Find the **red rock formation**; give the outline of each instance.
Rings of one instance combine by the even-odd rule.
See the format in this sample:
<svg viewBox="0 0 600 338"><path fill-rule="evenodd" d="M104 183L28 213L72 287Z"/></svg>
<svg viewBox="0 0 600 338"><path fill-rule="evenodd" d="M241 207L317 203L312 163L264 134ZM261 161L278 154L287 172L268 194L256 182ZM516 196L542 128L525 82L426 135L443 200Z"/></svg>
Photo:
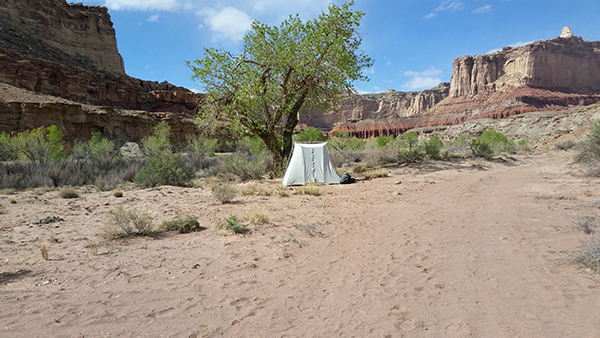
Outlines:
<svg viewBox="0 0 600 338"><path fill-rule="evenodd" d="M67 54L71 59L84 58L100 69L121 74L125 73L122 56L118 53L115 32L110 17L106 8L97 6L84 6L80 4L67 4L65 0L3 0L0 9L0 19L2 31L0 41L5 39L3 47L14 49L22 54L38 57L63 63L67 60L60 54Z"/></svg>
<svg viewBox="0 0 600 338"><path fill-rule="evenodd" d="M42 59L25 57L13 51L0 49L0 82L39 93L51 95L82 103L138 110L172 112L190 116L195 113L200 96L184 88L175 86L166 82L160 83L140 80L127 75L100 71L74 66L70 66Z"/></svg>

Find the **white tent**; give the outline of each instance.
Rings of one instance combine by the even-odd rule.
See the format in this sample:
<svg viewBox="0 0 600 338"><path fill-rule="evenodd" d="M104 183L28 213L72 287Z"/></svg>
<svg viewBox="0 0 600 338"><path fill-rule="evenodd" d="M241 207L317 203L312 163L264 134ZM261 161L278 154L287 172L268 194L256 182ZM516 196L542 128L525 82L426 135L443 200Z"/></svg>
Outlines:
<svg viewBox="0 0 600 338"><path fill-rule="evenodd" d="M326 142L315 144L304 144L294 143L294 147L292 156L282 182L284 186L293 185L303 185L311 182L315 182L323 184L334 184L340 182L340 178L337 174L331 162L326 146Z"/></svg>

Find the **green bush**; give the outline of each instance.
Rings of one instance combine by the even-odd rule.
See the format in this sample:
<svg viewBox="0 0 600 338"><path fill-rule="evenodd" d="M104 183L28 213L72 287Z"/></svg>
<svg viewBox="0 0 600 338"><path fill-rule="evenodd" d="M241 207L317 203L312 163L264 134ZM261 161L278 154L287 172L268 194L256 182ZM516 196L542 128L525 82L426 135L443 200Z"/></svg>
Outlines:
<svg viewBox="0 0 600 338"><path fill-rule="evenodd" d="M436 135L435 134L430 136L429 140L425 141L424 144L424 148L425 154L431 158L436 160L441 158L441 150L443 147L443 143L440 138Z"/></svg>
<svg viewBox="0 0 600 338"><path fill-rule="evenodd" d="M11 136L3 131L0 135L0 161L12 161L18 159L18 155L12 143Z"/></svg>
<svg viewBox="0 0 600 338"><path fill-rule="evenodd" d="M486 130L476 139L478 143L485 143L491 148L492 152L500 153L503 152L514 153L516 146L514 141L508 139L505 134L492 130ZM479 146L480 148L484 146Z"/></svg>
<svg viewBox="0 0 600 338"><path fill-rule="evenodd" d="M261 138L255 135L253 136L246 136L241 138L237 141L236 148L236 152L240 153L244 153L251 156L259 156L268 152L266 146Z"/></svg>
<svg viewBox="0 0 600 338"><path fill-rule="evenodd" d="M112 166L114 161L120 156L120 152L116 148L114 142L102 137L101 132L94 132L88 142L76 142L71 150L72 156L75 160L87 160L92 162L102 171L107 171Z"/></svg>
<svg viewBox="0 0 600 338"><path fill-rule="evenodd" d="M21 160L39 164L45 164L54 161L60 160L64 155L64 145L62 140L64 136L58 127L52 125L49 127L40 127L36 129L28 130L19 133L15 136L10 138L11 147L9 147ZM5 135L2 142L7 142Z"/></svg>
<svg viewBox="0 0 600 338"><path fill-rule="evenodd" d="M478 157L490 158L494 155L494 151L491 146L490 144L478 139L474 139L470 144L470 148L472 152L473 156Z"/></svg>
<svg viewBox="0 0 600 338"><path fill-rule="evenodd" d="M143 153L148 157L154 157L165 151L170 152L172 148L170 140L170 132L171 128L167 121L162 121L154 126L153 130L153 134L145 137L141 140L142 148Z"/></svg>
<svg viewBox="0 0 600 338"><path fill-rule="evenodd" d="M388 136L378 136L376 139L376 143L378 148L382 148L387 146L388 144L389 143L394 140L394 136L392 135Z"/></svg>
<svg viewBox="0 0 600 338"><path fill-rule="evenodd" d="M177 218L173 220L169 221L164 221L159 227L160 230L165 231L176 231L179 233L187 233L204 230L200 225L196 217L192 216L184 216L186 217Z"/></svg>
<svg viewBox="0 0 600 338"><path fill-rule="evenodd" d="M233 215L231 215L231 216L225 219L225 227L226 229L231 231L234 233L242 233L247 231L247 226L243 224L240 224L239 220L238 220L237 216Z"/></svg>
<svg viewBox="0 0 600 338"><path fill-rule="evenodd" d="M308 128L301 131L293 136L293 140L297 142L321 142L326 141L326 138L324 134L318 129L312 128Z"/></svg>
<svg viewBox="0 0 600 338"><path fill-rule="evenodd" d="M193 168L185 166L185 159L179 154L173 153L169 151L164 151L150 158L142 168L135 176L133 180L136 184L145 187L152 187L162 185L189 186L194 178Z"/></svg>

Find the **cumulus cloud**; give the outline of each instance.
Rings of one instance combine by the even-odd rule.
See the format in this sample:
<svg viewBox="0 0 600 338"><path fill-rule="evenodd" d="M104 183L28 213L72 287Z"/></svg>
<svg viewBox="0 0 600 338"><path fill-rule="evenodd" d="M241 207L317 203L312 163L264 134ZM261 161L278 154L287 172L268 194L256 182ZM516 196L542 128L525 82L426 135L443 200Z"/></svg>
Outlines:
<svg viewBox="0 0 600 338"><path fill-rule="evenodd" d="M436 86L443 81L439 77L442 73L442 71L432 67L431 68L422 72L411 71L407 71L402 74L403 76L410 77L408 81L401 85L401 88L408 90L417 90L428 89L432 88Z"/></svg>
<svg viewBox="0 0 600 338"><path fill-rule="evenodd" d="M237 41L242 40L245 34L251 26L253 19L244 12L232 7L227 7L220 10L217 10L213 8L205 8L197 11L197 15L203 18L204 23L213 33L213 41L217 41L225 38Z"/></svg>
<svg viewBox="0 0 600 338"><path fill-rule="evenodd" d="M160 15L155 14L153 15L152 15L146 20L149 22L158 22L159 16Z"/></svg>
<svg viewBox="0 0 600 338"><path fill-rule="evenodd" d="M481 7L480 7L472 11L473 14L480 14L488 12L492 10L492 6L490 5L486 5Z"/></svg>
<svg viewBox="0 0 600 338"><path fill-rule="evenodd" d="M531 43L535 41L523 42L520 41L513 44L508 45L508 47L514 47L512 48L523 46ZM502 48L496 48L494 49L490 50L485 54L491 54L502 50Z"/></svg>
<svg viewBox="0 0 600 338"><path fill-rule="evenodd" d="M105 0L105 6L110 9L115 10L173 10L177 9L180 4L178 0Z"/></svg>

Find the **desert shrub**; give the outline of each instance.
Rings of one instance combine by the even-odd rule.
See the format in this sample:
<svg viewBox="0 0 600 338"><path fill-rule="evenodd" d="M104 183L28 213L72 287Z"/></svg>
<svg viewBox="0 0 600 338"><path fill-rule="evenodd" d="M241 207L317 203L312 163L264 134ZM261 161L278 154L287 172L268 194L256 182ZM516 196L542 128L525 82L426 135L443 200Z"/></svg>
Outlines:
<svg viewBox="0 0 600 338"><path fill-rule="evenodd" d="M598 273L600 270L600 237L596 235L592 235L587 241L583 243L581 247L579 252L575 258L576 262L581 264L592 271Z"/></svg>
<svg viewBox="0 0 600 338"><path fill-rule="evenodd" d="M172 150L170 139L170 132L171 128L167 121L161 121L153 127L153 134L145 137L141 140L143 154L151 158L156 156L166 151L168 152Z"/></svg>
<svg viewBox="0 0 600 338"><path fill-rule="evenodd" d="M169 221L165 221L159 226L159 230L166 231L175 231L179 233L187 233L204 230L200 225L196 217L189 215L188 216L180 217Z"/></svg>
<svg viewBox="0 0 600 338"><path fill-rule="evenodd" d="M117 188L113 190L112 193L113 196L118 198L123 197L124 193L123 189L121 188Z"/></svg>
<svg viewBox="0 0 600 338"><path fill-rule="evenodd" d="M491 158L494 154L494 152L492 148L489 144L478 139L474 139L470 144L470 148L472 152L473 156L478 157Z"/></svg>
<svg viewBox="0 0 600 338"><path fill-rule="evenodd" d="M112 174L102 175L97 177L94 182L94 186L97 191L109 191L114 189L122 185L124 181L115 173L110 173Z"/></svg>
<svg viewBox="0 0 600 338"><path fill-rule="evenodd" d="M220 161L221 173L225 175L230 174L239 177L241 181L256 180L260 180L269 172L268 159L268 154L263 152L258 154L252 154L251 151L245 152L240 151L224 157Z"/></svg>
<svg viewBox="0 0 600 338"><path fill-rule="evenodd" d="M63 187L58 193L59 197L67 199L76 198L80 197L79 196L79 192L74 188L70 187Z"/></svg>
<svg viewBox="0 0 600 338"><path fill-rule="evenodd" d="M362 162L365 156L365 153L361 151L347 150L339 150L333 147L327 147L330 155L330 158L334 165L341 166L349 163L356 162ZM327 144L329 146L332 144Z"/></svg>
<svg viewBox="0 0 600 338"><path fill-rule="evenodd" d="M362 157L362 162L371 167L379 165L386 164L396 163L398 160L397 156L400 150L393 142L389 142L385 147L372 150L368 151L365 151Z"/></svg>
<svg viewBox="0 0 600 338"><path fill-rule="evenodd" d="M422 145L419 141L417 135L411 132L406 132L400 138L402 142L397 158L399 163L413 163L421 161L423 158L424 154Z"/></svg>
<svg viewBox="0 0 600 338"><path fill-rule="evenodd" d="M238 193L238 189L233 185L225 183L216 183L211 186L211 192L214 197L222 203L229 203L233 202Z"/></svg>
<svg viewBox="0 0 600 338"><path fill-rule="evenodd" d="M366 145L367 141L359 139L354 136L350 137L348 132L342 134L343 136L331 138L329 139L328 144L333 148L338 151L360 151L364 150ZM338 134L346 131L337 131L336 134Z"/></svg>
<svg viewBox="0 0 600 338"><path fill-rule="evenodd" d="M376 178L381 177L385 177L389 176L389 173L387 169L383 168L379 169L371 170L369 171L364 173L365 178L368 179Z"/></svg>
<svg viewBox="0 0 600 338"><path fill-rule="evenodd" d="M13 161L17 159L18 155L12 143L11 136L3 131L0 135L0 161Z"/></svg>
<svg viewBox="0 0 600 338"><path fill-rule="evenodd" d="M582 141L579 152L575 157L576 162L580 163L588 167L590 175L595 176L600 176L600 170L598 169L600 162L600 121L596 121L590 128L584 140Z"/></svg>
<svg viewBox="0 0 600 338"><path fill-rule="evenodd" d="M185 166L185 159L179 154L168 151L164 151L147 160L146 164L142 168L135 176L133 180L136 184L145 187L152 187L162 185L189 186L194 178L193 168Z"/></svg>
<svg viewBox="0 0 600 338"><path fill-rule="evenodd" d="M566 140L559 141L555 143L555 149L560 150L567 150L576 147L577 143L573 140L568 139Z"/></svg>
<svg viewBox="0 0 600 338"><path fill-rule="evenodd" d="M133 210L125 210L122 205L108 212L110 213L104 224L100 229L100 236L106 240L110 240L134 236L144 236L151 235L155 232L153 224L152 217L147 212L140 212Z"/></svg>
<svg viewBox="0 0 600 338"><path fill-rule="evenodd" d="M526 152L530 151L530 148L529 143L527 139L522 139L517 142L516 149L517 152Z"/></svg>
<svg viewBox="0 0 600 338"><path fill-rule="evenodd" d="M590 234L595 233L597 228L598 228L598 224L595 217L589 216L578 216L574 218L573 223L573 227L578 230L582 231L587 234Z"/></svg>
<svg viewBox="0 0 600 338"><path fill-rule="evenodd" d="M275 188L274 191L279 197L288 197L289 195L286 191L285 186L280 185Z"/></svg>
<svg viewBox="0 0 600 338"><path fill-rule="evenodd" d="M326 138L324 134L318 129L312 128L308 128L301 131L293 136L293 140L297 142L321 142L326 141Z"/></svg>
<svg viewBox="0 0 600 338"><path fill-rule="evenodd" d="M431 158L436 160L441 158L441 151L443 147L443 143L439 137L433 133L427 141L425 141L423 145L424 149L426 155Z"/></svg>
<svg viewBox="0 0 600 338"><path fill-rule="evenodd" d="M257 156L262 155L268 153L268 152L263 140L259 136L253 135L255 136L246 136L239 139L236 143L236 152L240 153L244 153L251 156Z"/></svg>
<svg viewBox="0 0 600 338"><path fill-rule="evenodd" d="M247 231L248 230L246 225L242 224L235 215L230 215L229 217L224 219L217 222L216 227L217 229L221 229L224 228L233 232L234 233L243 233Z"/></svg>
<svg viewBox="0 0 600 338"><path fill-rule="evenodd" d="M216 150L218 145L218 140L214 139L206 139L199 137L194 137L189 139L187 144L185 148L186 157L188 160L188 165L194 168L195 170L206 169L210 168L215 161L211 161L208 157L214 156Z"/></svg>
<svg viewBox="0 0 600 338"><path fill-rule="evenodd" d="M468 134L464 133L452 141L445 144L442 151L446 157L452 157L456 156L460 157L464 157L468 156L471 152L470 147L468 140Z"/></svg>
<svg viewBox="0 0 600 338"><path fill-rule="evenodd" d="M115 159L120 156L120 152L116 148L114 142L102 137L101 132L94 132L88 142L75 142L71 151L73 158L77 160L89 160L102 171L106 171L110 169Z"/></svg>

